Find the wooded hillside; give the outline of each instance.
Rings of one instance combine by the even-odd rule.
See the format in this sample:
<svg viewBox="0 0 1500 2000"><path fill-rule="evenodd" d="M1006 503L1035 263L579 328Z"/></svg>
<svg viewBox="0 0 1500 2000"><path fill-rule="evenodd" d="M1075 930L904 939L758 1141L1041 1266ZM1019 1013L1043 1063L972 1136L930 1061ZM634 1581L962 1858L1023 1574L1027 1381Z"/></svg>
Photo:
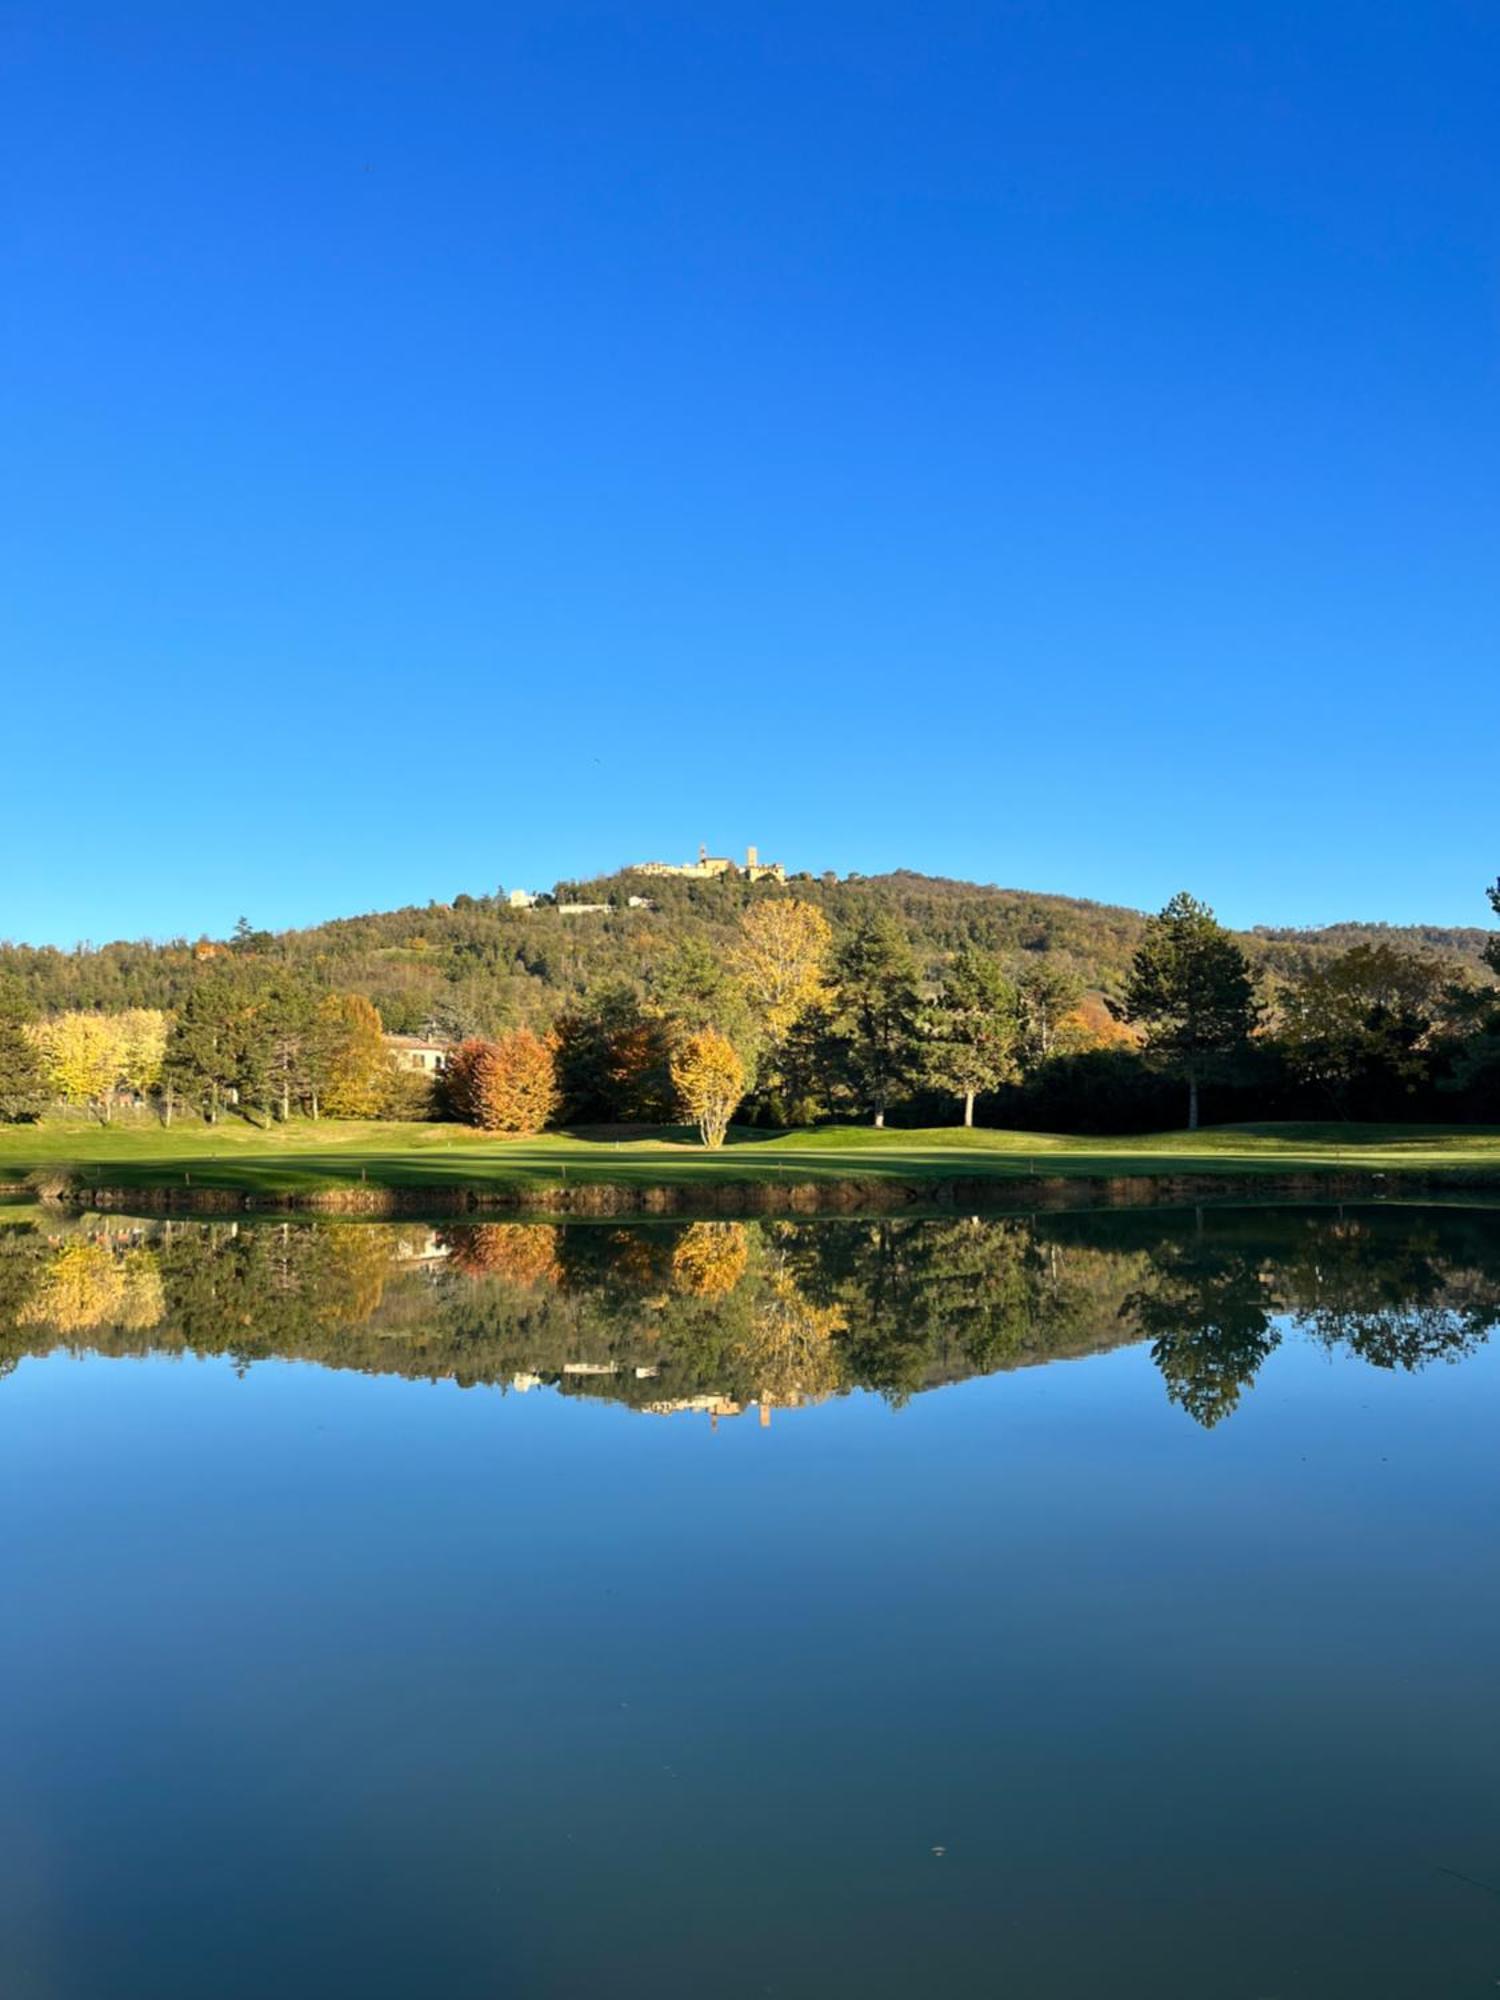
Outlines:
<svg viewBox="0 0 1500 2000"><path fill-rule="evenodd" d="M290 969L320 988L363 994L377 1005L388 1030L415 1032L430 1024L451 1035L494 1034L516 1026L549 1027L558 1014L605 981L624 980L649 994L685 942L726 950L746 905L787 891L733 875L706 882L624 873L558 885L552 900L527 911L509 908L503 891L333 920L307 929L272 934L244 925L238 939L115 943L72 950L0 944L0 997L46 1014L68 1008L179 1007L205 967L227 953ZM837 934L879 911L898 917L931 972L966 945L996 954L1016 967L1044 955L1106 997L1118 994L1146 921L1144 912L1077 899L900 872L881 876L793 876L791 894L820 906ZM1258 928L1238 936L1247 954L1275 985L1358 943L1386 942L1437 954L1480 973L1488 934L1482 929L1349 923L1314 930ZM562 914L565 902L607 904L605 914ZM645 898L652 907L630 908L630 897Z"/></svg>

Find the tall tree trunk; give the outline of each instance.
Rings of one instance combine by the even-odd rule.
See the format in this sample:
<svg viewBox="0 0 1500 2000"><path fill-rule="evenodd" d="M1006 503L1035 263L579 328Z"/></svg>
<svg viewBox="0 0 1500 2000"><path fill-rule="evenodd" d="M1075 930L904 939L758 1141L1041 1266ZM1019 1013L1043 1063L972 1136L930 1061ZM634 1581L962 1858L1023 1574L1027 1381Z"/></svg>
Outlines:
<svg viewBox="0 0 1500 2000"><path fill-rule="evenodd" d="M972 1090L965 1094L963 1123L966 1128L972 1128L975 1098L975 1094Z"/></svg>
<svg viewBox="0 0 1500 2000"><path fill-rule="evenodd" d="M1189 1077L1189 1106L1188 1129L1193 1132L1199 1130L1199 1088L1196 1072Z"/></svg>

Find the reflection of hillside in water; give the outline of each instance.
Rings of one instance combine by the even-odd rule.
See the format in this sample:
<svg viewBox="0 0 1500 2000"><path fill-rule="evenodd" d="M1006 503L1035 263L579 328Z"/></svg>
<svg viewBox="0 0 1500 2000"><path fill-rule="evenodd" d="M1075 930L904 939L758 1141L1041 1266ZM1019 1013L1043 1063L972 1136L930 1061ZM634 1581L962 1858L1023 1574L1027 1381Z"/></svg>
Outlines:
<svg viewBox="0 0 1500 2000"><path fill-rule="evenodd" d="M609 1398L647 1412L769 1413L863 1387L897 1400L944 1382L1147 1339L1173 1401L1206 1426L1230 1413L1290 1324L1330 1348L1384 1368L1412 1369L1469 1352L1500 1317L1500 1260L1487 1210L1250 1210L943 1221L700 1222L668 1226L498 1223L432 1228L384 1224L58 1221L41 1215L0 1227L0 1367L59 1348L106 1353L226 1355L241 1367L278 1356L334 1367Z"/></svg>

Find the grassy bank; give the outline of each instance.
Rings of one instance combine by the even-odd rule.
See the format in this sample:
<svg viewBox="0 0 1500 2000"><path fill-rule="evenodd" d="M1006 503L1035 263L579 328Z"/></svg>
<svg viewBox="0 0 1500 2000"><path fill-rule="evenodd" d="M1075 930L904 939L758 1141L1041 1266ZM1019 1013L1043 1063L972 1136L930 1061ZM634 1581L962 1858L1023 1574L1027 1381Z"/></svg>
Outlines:
<svg viewBox="0 0 1500 2000"><path fill-rule="evenodd" d="M518 1201L596 1186L639 1190L816 1187L842 1182L941 1190L941 1184L1190 1177L1284 1181L1319 1175L1500 1182L1500 1128L1293 1124L1247 1125L1116 1139L951 1128L882 1132L845 1126L783 1135L737 1130L721 1153L707 1153L686 1132L669 1130L618 1138L605 1134L551 1134L531 1140L504 1140L455 1126L295 1122L266 1131L233 1121L215 1128L55 1125L0 1127L0 1185L20 1186L45 1169L69 1177L77 1191L174 1191L267 1199L356 1196L360 1189L399 1191L408 1206L426 1193L445 1203L464 1195Z"/></svg>

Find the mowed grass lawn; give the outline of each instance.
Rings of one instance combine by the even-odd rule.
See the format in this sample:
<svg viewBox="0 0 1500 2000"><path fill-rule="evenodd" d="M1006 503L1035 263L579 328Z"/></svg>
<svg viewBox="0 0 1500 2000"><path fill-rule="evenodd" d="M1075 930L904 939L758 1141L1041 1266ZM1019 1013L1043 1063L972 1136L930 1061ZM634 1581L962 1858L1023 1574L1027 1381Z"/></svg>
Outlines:
<svg viewBox="0 0 1500 2000"><path fill-rule="evenodd" d="M1500 1128L1268 1123L1120 1138L947 1128L906 1131L841 1126L787 1134L736 1129L722 1152L709 1153L685 1130L670 1129L618 1138L597 1131L510 1141L459 1126L297 1121L265 1131L237 1120L219 1126L122 1124L108 1128L69 1123L0 1127L0 1183L19 1183L41 1168L66 1168L84 1185L117 1188L176 1185L294 1194L356 1184L441 1190L590 1182L679 1185L708 1178L738 1182L848 1178L938 1181L962 1177L1117 1176L1194 1174L1285 1175L1324 1171L1500 1174Z"/></svg>

